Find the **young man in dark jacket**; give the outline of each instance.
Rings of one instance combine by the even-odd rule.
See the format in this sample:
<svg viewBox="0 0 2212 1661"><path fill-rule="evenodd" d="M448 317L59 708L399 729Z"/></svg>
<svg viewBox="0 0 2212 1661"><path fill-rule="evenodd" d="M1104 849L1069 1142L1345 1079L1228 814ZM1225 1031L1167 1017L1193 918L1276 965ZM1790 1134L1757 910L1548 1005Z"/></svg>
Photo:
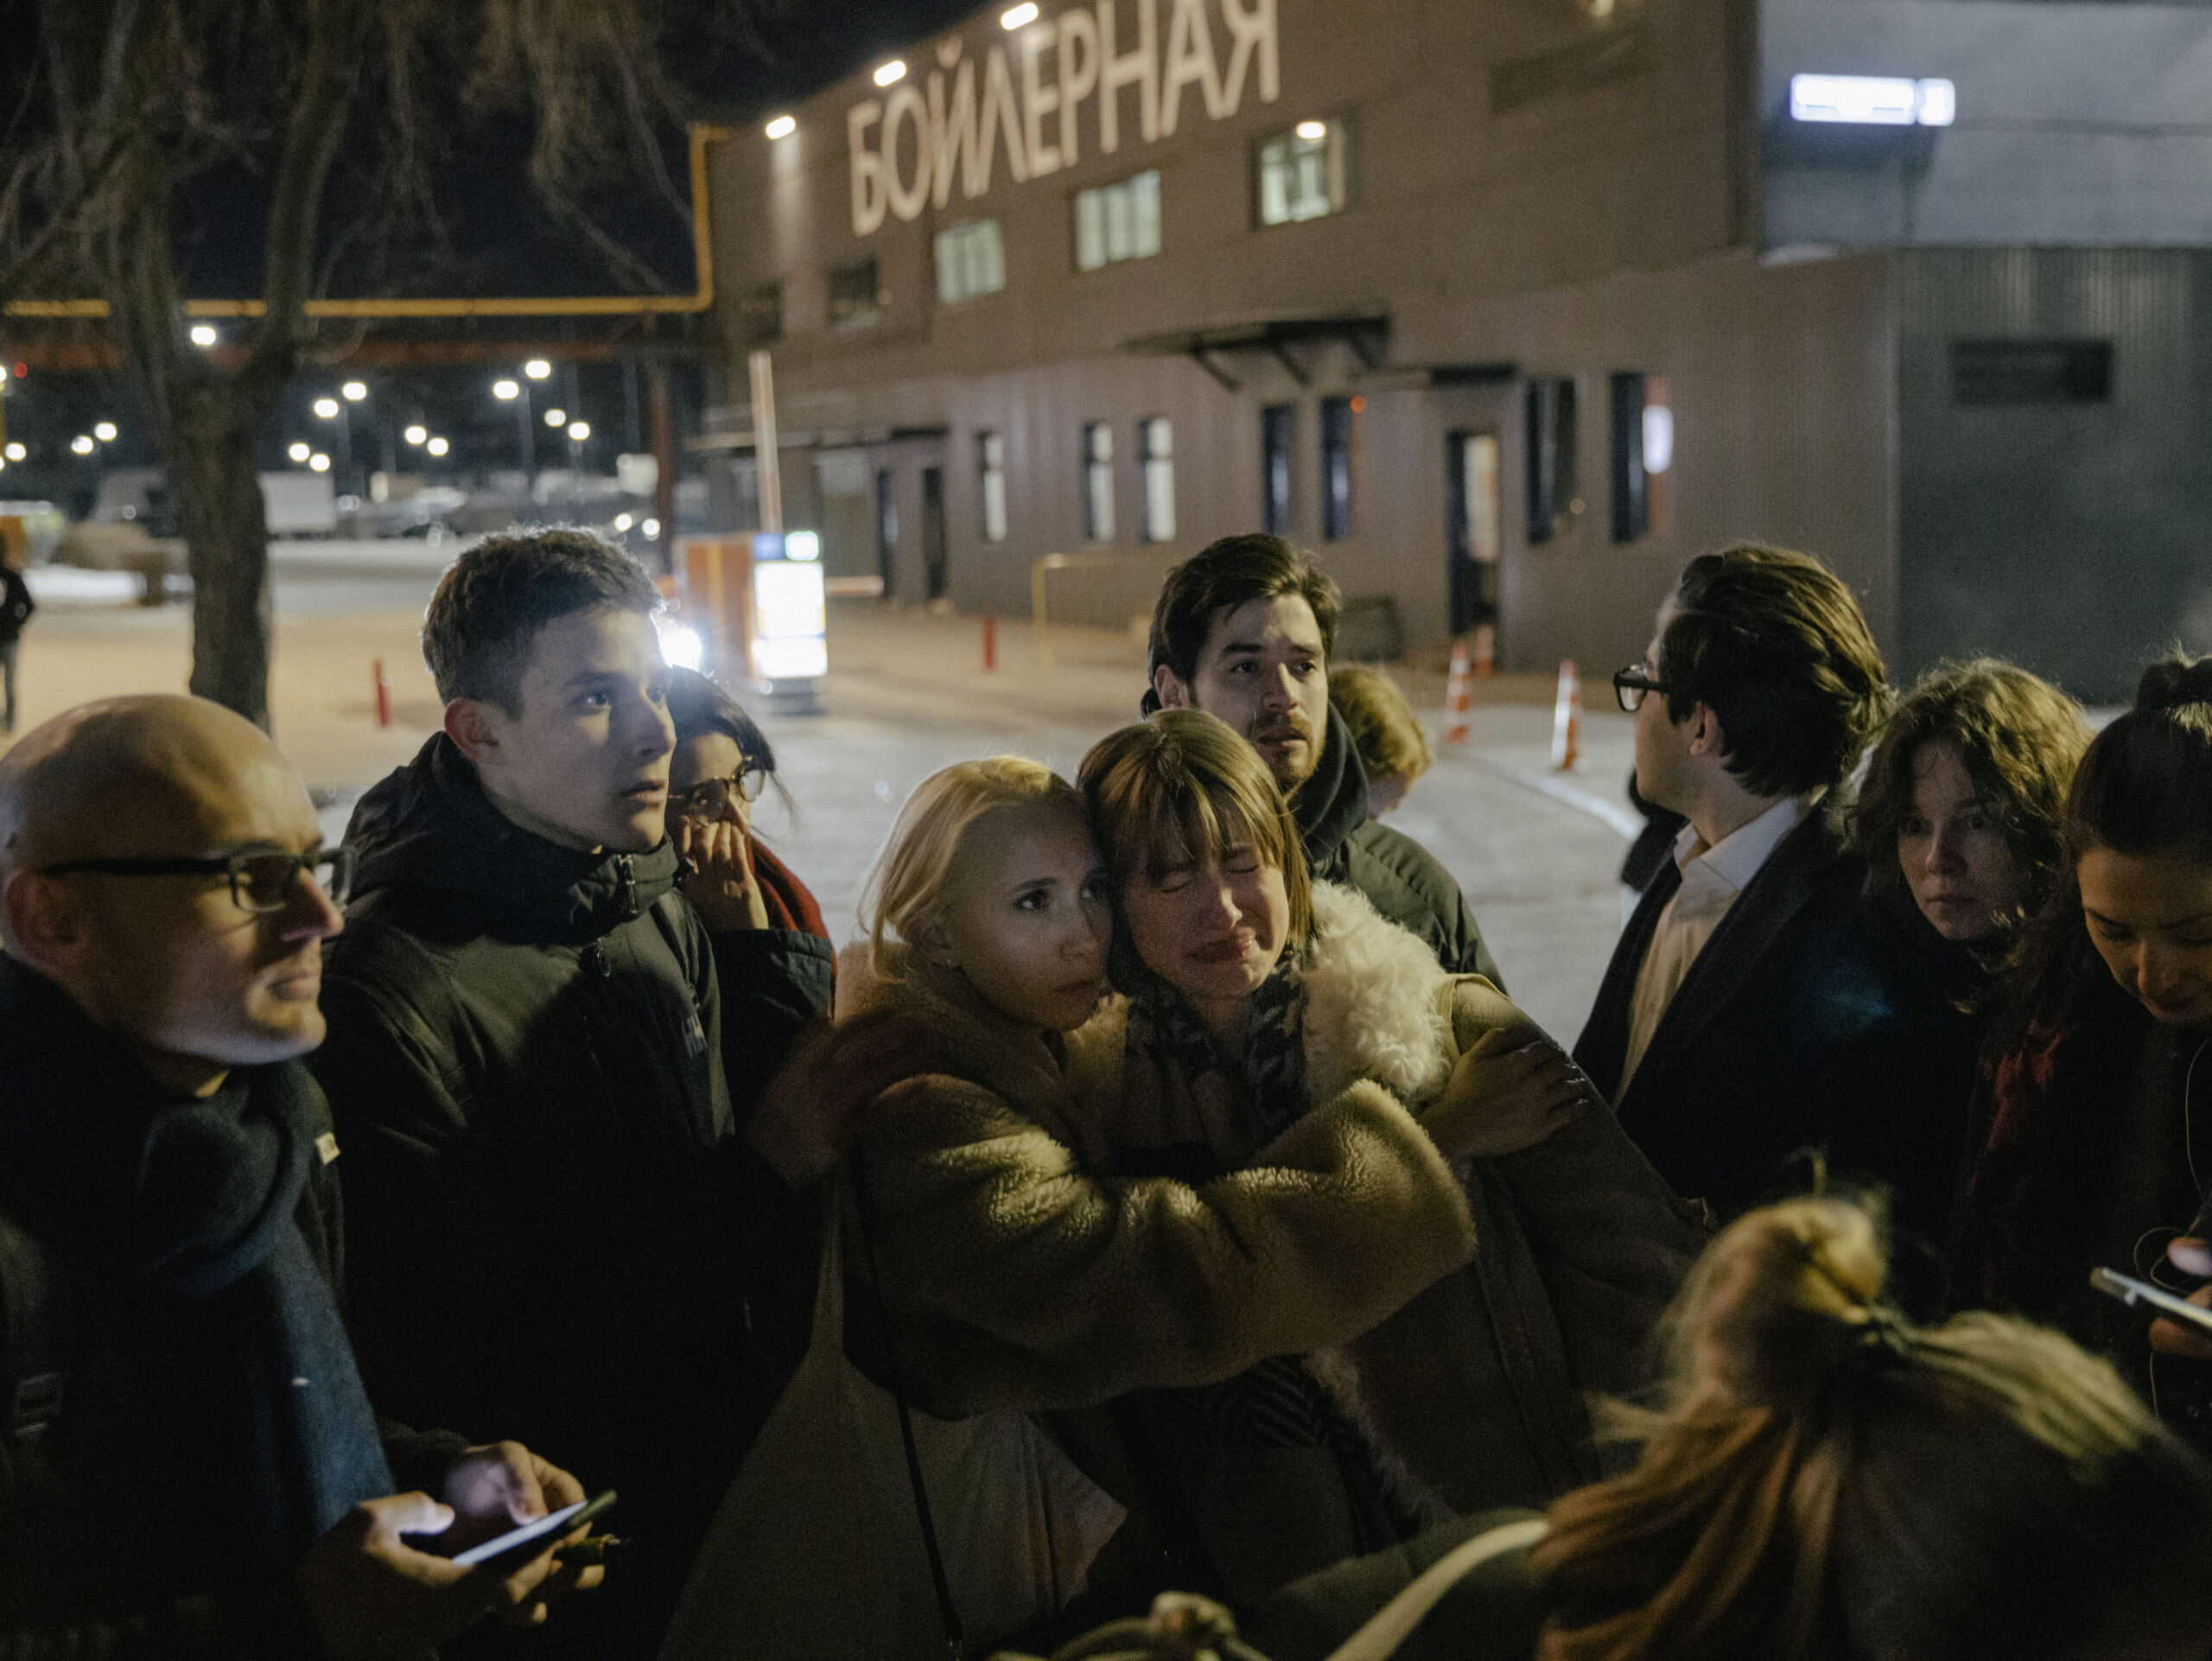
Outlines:
<svg viewBox="0 0 2212 1661"><path fill-rule="evenodd" d="M1298 821L1313 877L1357 888L1388 919L1422 938L1450 971L1481 974L1503 983L1457 882L1433 856L1403 834L1369 818L1367 780L1348 729L1328 700L1328 662L1340 605L1337 584L1281 538L1255 532L1219 539L1170 572L1155 607L1148 649L1152 685L1141 710L1194 707L1215 715L1242 733L1267 760Z"/></svg>
<svg viewBox="0 0 2212 1661"><path fill-rule="evenodd" d="M459 1426L505 1424L621 1492L620 1531L633 1542L603 1594L555 1647L598 1661L651 1655L715 1505L796 1361L811 1214L746 1142L747 1123L764 1090L815 1085L823 1046L794 1040L828 1002L829 943L804 932L752 927L742 901L712 930L682 892L690 852L704 894L736 891L715 862L740 857L733 843L671 842L664 825L673 738L651 582L626 556L582 531L493 537L464 553L442 581L426 616L424 652L446 704L443 732L361 801L348 834L360 866L326 996L332 1035L315 1061L349 1149L355 1309L367 1378L395 1410ZM880 1085L863 1077L849 1099L871 1100Z"/></svg>
<svg viewBox="0 0 2212 1661"><path fill-rule="evenodd" d="M296 1058L323 1035L316 1000L321 944L339 930L346 861L323 852L307 792L262 733L232 713L200 700L160 697L88 705L44 725L0 764L0 1652L15 1655L420 1657L494 1607L520 1613L547 1592L548 1556L513 1576L461 1568L409 1543L466 1546L582 1494L576 1482L513 1444L471 1448L459 1436L410 1433L372 1413L340 1317L342 1251L336 1143L322 1096Z"/></svg>
<svg viewBox="0 0 2212 1661"><path fill-rule="evenodd" d="M17 709L17 659L22 633L37 606L22 574L15 568L13 547L0 549L0 732L14 732Z"/></svg>
<svg viewBox="0 0 2212 1661"><path fill-rule="evenodd" d="M1907 1201L1911 1231L1936 1231L1957 1159L1929 1130L1955 1122L1958 1108L1934 1099L1950 1074L1936 1063L1947 1021L1941 996L1865 910L1863 866L1846 850L1840 825L1842 785L1888 709L1883 662L1855 600L1826 567L1800 553L1745 544L1691 561L1643 664L1616 677L1624 705L1636 714L1636 789L1647 802L1686 816L1675 848L1651 877L1615 951L1575 1057L1616 1106L1623 1126L1678 1192L1731 1219L1788 1183L1792 1155L1823 1151L1839 1176L1878 1181Z"/></svg>

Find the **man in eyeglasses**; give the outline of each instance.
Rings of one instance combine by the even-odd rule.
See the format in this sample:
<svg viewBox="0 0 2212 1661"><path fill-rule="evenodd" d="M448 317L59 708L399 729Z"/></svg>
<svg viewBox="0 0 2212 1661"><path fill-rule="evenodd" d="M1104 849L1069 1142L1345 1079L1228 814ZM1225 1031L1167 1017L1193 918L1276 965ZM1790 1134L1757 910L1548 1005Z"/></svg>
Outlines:
<svg viewBox="0 0 2212 1661"><path fill-rule="evenodd" d="M141 697L85 706L44 724L0 761L0 1651L31 1633L54 1652L418 1657L495 1608L524 1614L577 1572L548 1582L551 1550L518 1572L459 1568L434 1549L487 1537L582 1495L575 1480L512 1444L479 1448L378 1422L362 1389L334 1290L342 1263L335 1141L322 1096L298 1060L325 1035L318 1002L323 942L339 932L350 859L324 850L305 789L264 734L232 712L196 698Z"/></svg>

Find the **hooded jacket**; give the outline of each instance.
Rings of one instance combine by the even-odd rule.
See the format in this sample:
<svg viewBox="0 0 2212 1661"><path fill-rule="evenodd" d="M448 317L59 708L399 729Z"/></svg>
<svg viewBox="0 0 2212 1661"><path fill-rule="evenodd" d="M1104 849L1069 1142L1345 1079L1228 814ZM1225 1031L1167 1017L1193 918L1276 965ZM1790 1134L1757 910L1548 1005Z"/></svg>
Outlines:
<svg viewBox="0 0 2212 1661"><path fill-rule="evenodd" d="M1457 882L1434 856L1403 834L1369 817L1368 781L1348 728L1333 704L1328 710L1328 734L1315 772L1291 797L1313 879L1349 887L1365 895L1384 919L1422 939L1448 973L1479 974L1503 990L1503 981Z"/></svg>
<svg viewBox="0 0 2212 1661"><path fill-rule="evenodd" d="M496 811L451 741L442 735L361 800L348 834L360 857L346 932L331 945L322 996L330 1036L314 1059L348 1151L357 1342L373 1397L393 1410L481 1435L512 1436L623 1501L612 1523L639 1543L610 1584L559 1624L577 1654L648 1654L713 1508L789 1372L810 1220L743 1142L745 1116L798 1028L827 1000L829 945L802 932L748 930L714 938L675 889L678 860L667 840L645 854L577 853L519 829Z"/></svg>

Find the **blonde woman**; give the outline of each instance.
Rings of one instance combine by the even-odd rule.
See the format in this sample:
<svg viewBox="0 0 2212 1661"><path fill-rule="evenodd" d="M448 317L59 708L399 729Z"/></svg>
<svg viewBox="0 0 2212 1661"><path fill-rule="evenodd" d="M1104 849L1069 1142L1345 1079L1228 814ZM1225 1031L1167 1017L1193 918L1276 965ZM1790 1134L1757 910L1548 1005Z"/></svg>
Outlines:
<svg viewBox="0 0 2212 1661"><path fill-rule="evenodd" d="M1287 1346L1240 1377L1202 1390L1154 1391L1122 1408L1182 1518L1184 1585L1241 1604L1345 1553L1344 1543L1485 1505L1541 1503L1602 1473L1580 1397L1641 1384L1640 1349L1703 1239L1701 1232L1561 1052L1480 977L1447 975L1416 937L1382 919L1357 891L1309 881L1294 822L1259 754L1224 723L1198 711L1167 711L1102 741L1083 761L1081 781L1109 872L1117 918L1116 981L1132 994L1123 1084L1094 1124L1117 1169L1179 1172L1192 1182L1226 1178L1345 1091L1380 1085L1417 1111L1465 1090L1480 1104L1476 1131L1457 1142L1480 1247L1472 1268L1443 1278L1351 1346L1324 1354Z"/></svg>
<svg viewBox="0 0 2212 1661"><path fill-rule="evenodd" d="M1397 1654L1496 1661L2200 1661L2212 1630L2212 1476L2104 1363L2056 1333L2007 1317L1968 1314L1929 1328L1910 1325L1883 1301L1886 1265L1878 1230L1861 1210L1835 1200L1802 1200L1748 1212L1711 1245L1670 1315L1671 1371L1656 1411L1623 1416L1642 1454L1633 1470L1557 1501L1546 1524L1500 1513L1471 1520L1302 1581L1245 1621L1246 1637L1278 1661L1317 1661L1410 1580L1465 1539L1520 1520L1520 1542L1462 1580Z"/></svg>
<svg viewBox="0 0 2212 1661"><path fill-rule="evenodd" d="M1132 1180L1103 1161L1091 1127L1120 1090L1124 1004L1108 994L1105 878L1076 791L1035 761L1005 757L956 765L925 780L902 809L872 884L868 936L840 964L840 1016L899 1011L915 1035L911 1076L878 1100L853 1155L840 1235L851 1308L843 1344L862 1369L936 1418L1088 1409L1142 1386L1206 1384L1265 1358L1348 1340L1468 1260L1475 1245L1466 1204L1447 1161L1469 1151L1478 1127L1464 1094L1440 1098L1422 1123L1377 1084L1354 1080L1295 1125L1255 1149L1243 1168L1195 1185L1162 1175ZM1075 1411L1057 1421L1060 1443L1132 1515L1086 1575L1098 1608L1138 1606L1163 1583L1164 1557L1148 1522L1144 1478L1128 1467L1110 1416ZM956 1575L949 1590L973 1641L1004 1638L1006 1618L1050 1616L1072 1582L1033 1601ZM732 1613L731 1654L759 1632L759 1606ZM881 1569L893 1575L922 1562L918 1531L907 1557ZM705 1654L695 1607L684 1654ZM823 1595L812 1582L785 1588L796 1600Z"/></svg>

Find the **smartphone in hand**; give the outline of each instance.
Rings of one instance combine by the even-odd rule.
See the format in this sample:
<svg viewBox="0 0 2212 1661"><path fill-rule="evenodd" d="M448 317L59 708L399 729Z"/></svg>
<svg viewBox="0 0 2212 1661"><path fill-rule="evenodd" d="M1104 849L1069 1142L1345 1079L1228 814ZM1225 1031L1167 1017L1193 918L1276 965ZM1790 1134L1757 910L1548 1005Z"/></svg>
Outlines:
<svg viewBox="0 0 2212 1661"><path fill-rule="evenodd" d="M2145 1306L2212 1335L2212 1310L2190 1302L2183 1296L2151 1283L2102 1267L2092 1270L2089 1282L2094 1289L2132 1307Z"/></svg>
<svg viewBox="0 0 2212 1661"><path fill-rule="evenodd" d="M454 1555L450 1560L459 1566L474 1567L490 1564L510 1569L516 1569L550 1549L551 1543L589 1524L613 1505L617 1497L615 1492L608 1489L591 1499L567 1505Z"/></svg>

